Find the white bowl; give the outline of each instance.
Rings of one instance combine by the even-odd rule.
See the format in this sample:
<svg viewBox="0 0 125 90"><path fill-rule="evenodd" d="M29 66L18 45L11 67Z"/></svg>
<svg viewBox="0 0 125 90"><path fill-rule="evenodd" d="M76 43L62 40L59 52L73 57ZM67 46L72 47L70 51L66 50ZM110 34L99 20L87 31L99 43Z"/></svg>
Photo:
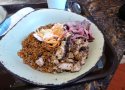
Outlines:
<svg viewBox="0 0 125 90"><path fill-rule="evenodd" d="M1 6L0 7L0 24L4 21L7 15L7 11Z"/></svg>
<svg viewBox="0 0 125 90"><path fill-rule="evenodd" d="M24 17L21 21L18 22L16 26L15 26L4 36L0 42L0 61L4 66L7 69L11 72L18 76L24 80L34 84L36 85L51 86L60 85L64 85L80 80L84 75L86 73L93 68L98 61L102 55L104 42L104 38L103 35L99 29L91 22L91 27L89 27L93 29L92 33L93 32L95 38L94 42L91 43L90 46L88 59L86 60L86 64L82 66L82 68L79 72L73 73L65 72L63 73L53 74L41 72L33 69L27 65L23 63L23 61L17 54L18 51L22 48L21 44L22 40L26 38L29 34L30 33L36 30L39 26L48 24L53 23L62 23L72 21L83 21L85 18L86 20L88 19L84 17L73 13L61 10L51 9L42 9L33 12Z"/></svg>

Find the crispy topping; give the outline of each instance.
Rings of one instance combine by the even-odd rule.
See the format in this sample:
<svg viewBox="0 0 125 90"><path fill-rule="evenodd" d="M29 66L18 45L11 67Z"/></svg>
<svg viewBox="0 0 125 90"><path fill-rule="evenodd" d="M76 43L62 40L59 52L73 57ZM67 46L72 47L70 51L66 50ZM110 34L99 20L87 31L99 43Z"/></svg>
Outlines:
<svg viewBox="0 0 125 90"><path fill-rule="evenodd" d="M39 29L33 34L36 39L40 41L42 41L49 44L50 48L51 47L59 46L60 44L61 39L63 39L64 35L64 33L63 24L56 23L58 24L54 24L54 26L52 28L48 29Z"/></svg>

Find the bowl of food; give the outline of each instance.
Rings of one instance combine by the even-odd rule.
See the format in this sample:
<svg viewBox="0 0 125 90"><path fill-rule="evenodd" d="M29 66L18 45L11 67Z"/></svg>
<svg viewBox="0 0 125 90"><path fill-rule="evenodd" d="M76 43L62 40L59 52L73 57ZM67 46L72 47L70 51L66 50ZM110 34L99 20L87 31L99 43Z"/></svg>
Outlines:
<svg viewBox="0 0 125 90"><path fill-rule="evenodd" d="M0 42L0 61L7 70L13 73L13 74L26 81L33 84L43 86L55 86L68 85L73 83L79 80L93 68L96 64L102 55L103 52L104 40L103 34L101 32L96 26L96 25L89 20L87 18L74 13L61 10L51 9L40 9L42 10L37 10L33 12L32 12L26 16L20 21L4 36Z"/></svg>
<svg viewBox="0 0 125 90"><path fill-rule="evenodd" d="M0 24L5 20L7 15L7 11L1 6L0 7Z"/></svg>

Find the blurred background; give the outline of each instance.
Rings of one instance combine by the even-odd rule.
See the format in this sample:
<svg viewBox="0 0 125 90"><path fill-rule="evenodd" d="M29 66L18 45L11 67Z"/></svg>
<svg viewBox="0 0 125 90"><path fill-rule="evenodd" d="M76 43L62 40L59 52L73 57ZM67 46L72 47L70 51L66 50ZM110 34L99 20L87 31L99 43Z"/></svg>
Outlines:
<svg viewBox="0 0 125 90"><path fill-rule="evenodd" d="M42 2L47 0L0 0L0 5L11 4L18 3L22 4L23 3L34 3L38 2L38 3L42 1Z"/></svg>

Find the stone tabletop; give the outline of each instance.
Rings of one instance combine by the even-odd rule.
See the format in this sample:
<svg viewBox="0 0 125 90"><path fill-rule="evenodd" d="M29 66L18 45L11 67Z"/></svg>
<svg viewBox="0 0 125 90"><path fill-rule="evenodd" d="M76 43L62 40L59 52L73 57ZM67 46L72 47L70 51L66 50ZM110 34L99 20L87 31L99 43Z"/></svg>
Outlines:
<svg viewBox="0 0 125 90"><path fill-rule="evenodd" d="M125 0L79 0L84 6L85 4L85 6L92 16L97 23L98 25L104 33L107 38L108 39L115 50L115 51L117 54L119 60L121 60L121 56L122 57L125 50L125 21L120 20L118 17L118 11L121 6L125 3Z"/></svg>

